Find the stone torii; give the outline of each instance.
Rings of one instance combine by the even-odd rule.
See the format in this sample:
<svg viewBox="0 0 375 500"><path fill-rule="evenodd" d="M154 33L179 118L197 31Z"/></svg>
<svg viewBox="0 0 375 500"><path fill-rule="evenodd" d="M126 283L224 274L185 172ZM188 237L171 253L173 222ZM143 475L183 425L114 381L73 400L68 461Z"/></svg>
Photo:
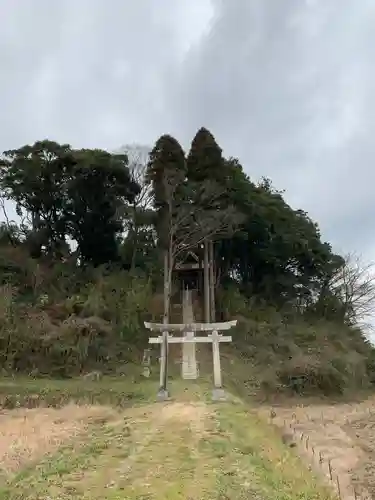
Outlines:
<svg viewBox="0 0 375 500"><path fill-rule="evenodd" d="M149 338L149 344L161 344L162 351L161 354L160 379L160 388L158 394L159 400L164 400L168 398L168 392L166 386L167 360L167 353L168 345L174 343L188 344L203 343L212 343L213 360L214 384L212 395L213 400L225 400L225 394L222 385L222 380L220 356L220 350L219 346L221 342L231 342L233 337L220 335L218 331L226 331L237 325L237 320L231 320L233 321L214 323L195 323L189 324L185 323L177 324L168 324L144 322L145 327L151 331L156 331L161 332L161 335ZM176 337L169 335L168 331L186 333L186 335L180 337ZM195 336L195 332L207 332L208 336Z"/></svg>

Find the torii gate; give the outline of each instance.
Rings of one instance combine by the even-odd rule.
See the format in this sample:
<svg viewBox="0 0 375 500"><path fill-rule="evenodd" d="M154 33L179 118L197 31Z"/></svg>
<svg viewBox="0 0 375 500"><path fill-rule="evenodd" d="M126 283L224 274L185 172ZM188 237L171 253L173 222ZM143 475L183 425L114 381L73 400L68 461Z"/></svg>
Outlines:
<svg viewBox="0 0 375 500"><path fill-rule="evenodd" d="M144 322L145 327L151 331L157 331L163 333L157 337L149 337L149 344L161 344L160 386L158 393L158 399L165 400L169 398L167 387L168 349L168 345L172 343L212 343L213 357L214 385L212 396L214 400L221 400L225 399L225 394L222 385L220 354L219 346L221 342L231 342L233 337L220 335L218 332L228 330L237 325L237 320L231 320L233 321L215 323L169 324ZM168 333L169 331L176 332L185 332L185 336L178 337L174 337ZM212 332L205 336L194 336L195 332Z"/></svg>

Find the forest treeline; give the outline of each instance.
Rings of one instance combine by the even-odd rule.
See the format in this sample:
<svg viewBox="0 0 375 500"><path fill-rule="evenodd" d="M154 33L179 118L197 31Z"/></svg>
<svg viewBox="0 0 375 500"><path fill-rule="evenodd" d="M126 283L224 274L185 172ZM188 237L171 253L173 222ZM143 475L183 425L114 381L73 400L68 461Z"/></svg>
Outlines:
<svg viewBox="0 0 375 500"><path fill-rule="evenodd" d="M189 151L184 151L177 139L169 135L162 135L150 150L143 147L127 147L116 153L95 149L75 149L68 145L46 140L3 152L0 163L0 185L3 215L0 236L0 278L9 295L3 313L8 331L16 329L11 311L17 308L17 317L27 317L29 326L35 313L47 315L51 330L61 340L62 333L56 334L57 321L71 329L70 319L101 317L102 321L111 322L111 334L133 345L143 336L140 332L141 318L150 308L146 305L158 291L163 267L162 250L168 248L172 260L208 238L214 240L217 296L222 311L249 317L253 311L253 320L259 323L254 311L273 309L281 324L296 318L308 325L329 322L363 347L360 356L367 356L369 348L358 326L372 311L375 293L370 268L334 252L330 244L323 240L317 224L304 210L291 208L269 179L253 180L245 171L239 159L225 156L213 135L206 128L200 128L192 141ZM88 345L98 342L98 335L90 341L79 331L68 351L60 349L58 356L69 356L83 341L86 350L84 355L76 353L77 360L89 356ZM19 347L10 345L11 334L3 332L2 344L9 344L2 365L23 370L17 356L10 355ZM18 217L17 221L9 219L9 203L13 203ZM93 299L99 293L113 294L110 298ZM96 357L105 356L106 346L102 344ZM22 343L31 342L24 332ZM44 344L49 334L43 331ZM77 361L78 368L83 368L83 362ZM24 365L30 370L30 360ZM124 335L125 321L128 334Z"/></svg>

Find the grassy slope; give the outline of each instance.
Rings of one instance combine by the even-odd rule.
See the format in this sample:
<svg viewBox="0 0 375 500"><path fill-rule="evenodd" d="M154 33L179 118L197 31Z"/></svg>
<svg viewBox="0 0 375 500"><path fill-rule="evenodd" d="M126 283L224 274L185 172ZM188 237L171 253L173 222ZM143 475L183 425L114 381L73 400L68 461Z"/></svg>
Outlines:
<svg viewBox="0 0 375 500"><path fill-rule="evenodd" d="M132 394L132 399L106 419L92 420L85 434L41 461L3 479L0 491L0 500L61 498L66 499L159 499L209 499L286 499L331 499L326 489L318 485L315 479L295 455L293 449L285 447L275 429L259 419L243 401L217 404L210 403L203 387L189 383L186 387L180 382L173 382L172 389L175 400L169 404L152 403L155 388L155 382L127 383L122 379L91 383L79 381L61 382L18 381L0 383L0 393L22 402L29 401L31 394L39 394L38 400L55 404L64 403L72 398L81 401L117 404L122 396Z"/></svg>

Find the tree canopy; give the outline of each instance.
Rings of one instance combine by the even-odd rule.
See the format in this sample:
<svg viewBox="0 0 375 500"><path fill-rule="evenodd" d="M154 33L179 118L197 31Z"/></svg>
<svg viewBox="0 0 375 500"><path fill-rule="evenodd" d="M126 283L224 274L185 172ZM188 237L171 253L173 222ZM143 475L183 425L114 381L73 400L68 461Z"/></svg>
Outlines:
<svg viewBox="0 0 375 500"><path fill-rule="evenodd" d="M337 277L346 264L341 256L334 253L329 243L322 240L318 225L303 210L290 207L281 192L276 190L268 178L257 182L251 179L237 158L225 158L211 131L201 127L193 139L189 150L186 154L176 138L170 135L162 135L147 152L144 147L137 156L135 147L130 148L132 158L130 165L127 153L112 153L98 149L75 149L68 145L46 140L2 153L0 165L0 186L3 200L13 200L21 222L4 221L0 245L24 246L33 258L53 261L75 256L78 266L116 265L128 269L140 268L149 273L160 271L159 252L166 248L173 248L173 256L187 248L195 246L208 237L214 240L218 287L234 283L245 296L281 307L293 307L306 314L332 314L332 302L344 301L337 289ZM346 303L347 318L355 316Z"/></svg>
<svg viewBox="0 0 375 500"><path fill-rule="evenodd" d="M40 141L31 146L27 145L18 149L4 152L1 160L0 183L4 198L15 202L18 215L28 220L27 230L28 240L32 242L32 255L39 258L41 255L60 256L63 250L67 251L67 240L74 240L78 246L80 258L85 262L97 265L116 260L119 254L117 236L122 230L122 224L119 217L120 208L133 200L140 190L139 185L130 178L127 155L113 154L100 150L74 150L68 145L61 145L51 141Z"/></svg>

